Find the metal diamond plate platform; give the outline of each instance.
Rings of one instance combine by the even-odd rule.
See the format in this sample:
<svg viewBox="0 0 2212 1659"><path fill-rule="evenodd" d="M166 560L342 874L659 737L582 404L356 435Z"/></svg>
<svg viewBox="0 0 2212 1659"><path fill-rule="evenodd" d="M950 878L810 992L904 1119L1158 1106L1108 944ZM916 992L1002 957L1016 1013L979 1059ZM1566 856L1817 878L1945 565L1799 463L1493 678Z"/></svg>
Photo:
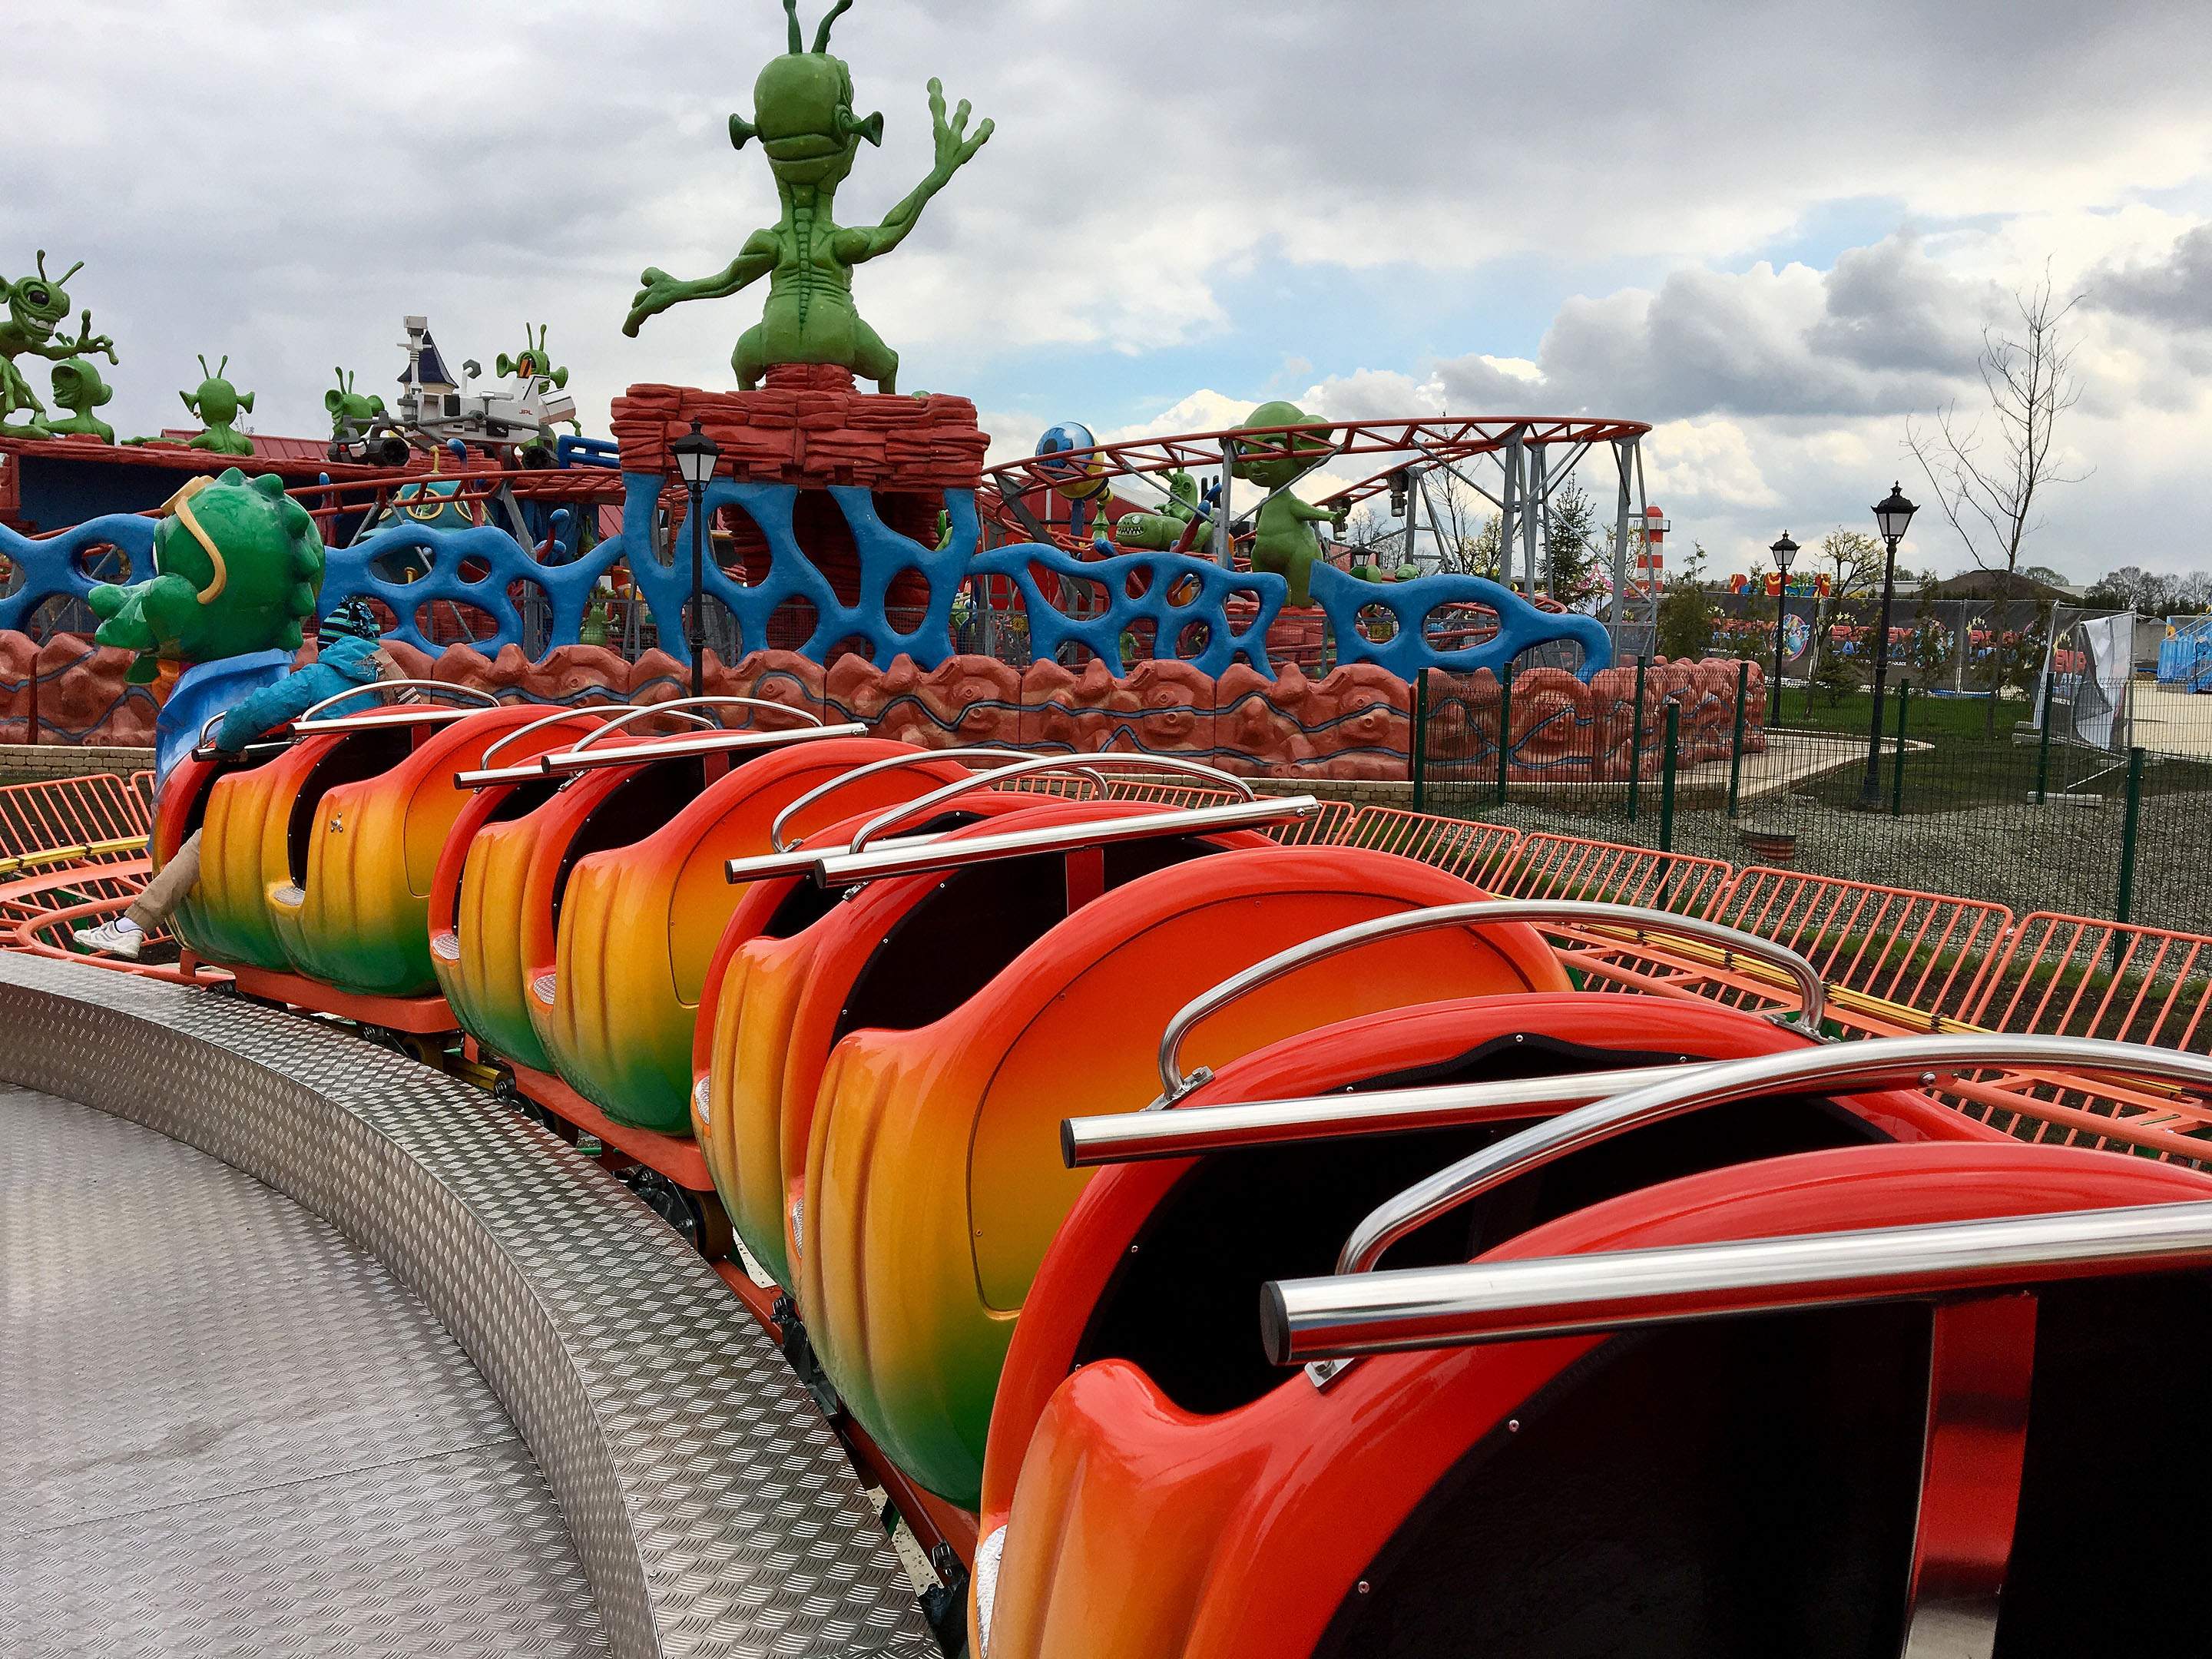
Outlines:
<svg viewBox="0 0 2212 1659"><path fill-rule="evenodd" d="M116 1646L61 1645L56 1651L367 1652L340 1637L343 1598L292 1625L245 1632L251 1586L281 1601L334 1571L328 1547L293 1553L277 1542L277 1522L310 1530L375 1506L427 1563L362 1591L362 1609L438 1603L483 1559L502 1564L470 1594L487 1646L465 1646L459 1622L387 1651L590 1652L596 1639L620 1656L933 1656L911 1589L842 1453L781 1358L704 1263L605 1172L474 1091L324 1023L233 999L44 958L0 953L0 1078L143 1124L262 1180L298 1203L258 1220L264 1266L248 1267L237 1236L207 1238L184 1215L154 1217L155 1283L213 1298L198 1315L155 1292L131 1344L91 1337L59 1387L99 1413L136 1401L148 1413L122 1439L34 1469L0 1450L0 1482L34 1522L0 1516L0 1646L14 1647L32 1574L69 1571L81 1628L106 1627ZM187 1424L173 1389L207 1352L283 1332L299 1357L240 1383L257 1409ZM408 1364L459 1346L506 1410L458 1389L334 1390L330 1379L356 1375L371 1340ZM37 1218L11 1201L0 1229L9 1338L31 1272L52 1278L66 1193ZM161 1555L162 1529L192 1508L225 1516L209 1578L128 1580L128 1568ZM564 1520L596 1609L599 1635L532 1576ZM197 1647L164 1647L144 1622L214 1583ZM332 1309L336 1289L375 1272L345 1241L390 1271L347 1326ZM122 1177L105 1203L171 1211L151 1175ZM95 1249L73 1254L69 1269L119 1292L125 1266ZM513 1533L479 1541L452 1517L489 1498ZM41 1555L39 1539L112 1528L98 1550ZM523 1502L534 1461L559 1510L542 1526ZM231 1254L220 1274L194 1274L182 1264L198 1242ZM94 1320L109 1290L69 1291ZM317 1437L359 1454L331 1468ZM16 1100L0 1098L0 1121L14 1144ZM24 1397L12 1371L0 1368L0 1398Z"/></svg>
<svg viewBox="0 0 2212 1659"><path fill-rule="evenodd" d="M250 1176L143 1127L54 1097L0 1086L0 1390L9 1428L0 1445L0 1646L9 1653L112 1654L605 1655L608 1650L582 1569L550 1490L483 1379L418 1299L331 1227Z"/></svg>

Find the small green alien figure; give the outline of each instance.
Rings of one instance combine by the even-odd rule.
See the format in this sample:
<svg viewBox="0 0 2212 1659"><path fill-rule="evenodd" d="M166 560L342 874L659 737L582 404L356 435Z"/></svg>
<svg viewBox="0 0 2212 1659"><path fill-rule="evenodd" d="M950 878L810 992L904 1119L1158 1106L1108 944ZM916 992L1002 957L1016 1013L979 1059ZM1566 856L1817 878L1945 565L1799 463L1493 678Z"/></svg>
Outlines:
<svg viewBox="0 0 2212 1659"><path fill-rule="evenodd" d="M71 356L56 366L51 374L54 402L71 413L70 419L48 421L48 430L55 435L90 435L112 445L114 435L112 427L93 415L90 411L111 401L112 389L103 381L94 365L80 356Z"/></svg>
<svg viewBox="0 0 2212 1659"><path fill-rule="evenodd" d="M54 337L56 330L71 307L62 284L83 266L81 260L57 280L45 272L45 250L37 251L38 274L10 283L0 276L0 293L5 295L8 315L0 321L0 435L37 438L48 434L45 409L14 363L16 357L27 354L58 362L73 356L105 353L112 366L117 361L111 338L90 334L90 312L83 314L82 337L75 342ZM9 424L9 416L27 412L29 418L26 423Z"/></svg>
<svg viewBox="0 0 2212 1659"><path fill-rule="evenodd" d="M762 322L740 338L731 362L741 388L752 391L773 364L827 364L842 367L894 393L899 358L858 314L851 294L854 266L893 250L912 230L923 207L981 148L994 128L987 118L967 137L970 106L963 100L948 124L940 82L928 82L935 163L921 185L873 228L839 228L832 219L835 191L850 173L861 137L880 146L883 117L855 118L849 67L826 52L831 24L853 2L838 0L819 26L811 52L804 51L795 0L787 0L789 52L771 61L756 82L756 121L733 114L728 125L733 147L759 137L776 180L783 215L778 227L756 231L724 272L688 282L647 267L623 331L634 337L645 319L686 300L726 297L767 276L769 289Z"/></svg>
<svg viewBox="0 0 2212 1659"><path fill-rule="evenodd" d="M381 396L358 393L354 388L354 376L342 368L333 369L337 381L336 389L326 391L324 399L325 409L333 420L333 437L342 439L352 438L367 432L387 416Z"/></svg>
<svg viewBox="0 0 2212 1659"><path fill-rule="evenodd" d="M222 375L228 363L227 354L215 371L209 371L203 354L198 358L205 377L197 391L179 393L187 410L202 421L205 429L186 445L222 454L250 455L253 453L252 439L234 429L238 413L253 411L254 393L240 393Z"/></svg>
<svg viewBox="0 0 2212 1659"><path fill-rule="evenodd" d="M302 639L302 623L314 613L325 565L324 546L310 514L284 494L283 478L271 473L248 480L232 467L217 479L193 478L167 503L154 538L155 577L132 586L101 585L92 589L87 602L102 621L94 636L99 644L137 650L143 654L134 673L140 684L151 678L155 658L194 664L270 648L298 649Z"/></svg>
<svg viewBox="0 0 2212 1659"><path fill-rule="evenodd" d="M1330 452L1317 436L1302 434L1258 440L1251 447L1241 446L1234 470L1237 477L1260 484L1273 492L1260 509L1250 557L1252 568L1284 575L1290 586L1289 605L1304 606L1311 603L1309 586L1312 568L1322 550L1312 525L1326 521L1340 529L1346 517L1345 508L1328 509L1310 506L1290 492L1286 486L1328 459ZM1308 417L1292 404L1277 401L1258 406L1238 430L1246 431L1303 424Z"/></svg>

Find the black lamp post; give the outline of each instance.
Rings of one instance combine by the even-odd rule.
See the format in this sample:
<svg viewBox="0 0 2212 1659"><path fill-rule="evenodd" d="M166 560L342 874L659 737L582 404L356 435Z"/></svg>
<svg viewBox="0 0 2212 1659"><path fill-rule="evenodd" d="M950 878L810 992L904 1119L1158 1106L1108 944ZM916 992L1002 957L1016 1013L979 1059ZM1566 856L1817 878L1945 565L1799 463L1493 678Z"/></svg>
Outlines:
<svg viewBox="0 0 2212 1659"><path fill-rule="evenodd" d="M676 439L670 447L689 494L692 539L692 575L688 637L691 662L691 694L696 698L703 696L703 662L701 642L703 602L703 496L720 455L719 446L703 434L701 420L694 418L690 433Z"/></svg>
<svg viewBox="0 0 2212 1659"><path fill-rule="evenodd" d="M1870 743L1860 799L1862 809L1880 810L1880 750L1883 723L1883 700L1893 591L1894 562L1898 544L1904 536L1917 507L1902 495L1899 484L1894 482L1889 496L1872 507L1887 550L1874 674Z"/></svg>
<svg viewBox="0 0 2212 1659"><path fill-rule="evenodd" d="M1775 672L1769 697L1767 719L1771 727L1780 719L1788 581L1791 562L1800 549L1785 530L1779 539L1769 547L1778 570L1777 635L1775 643Z"/></svg>

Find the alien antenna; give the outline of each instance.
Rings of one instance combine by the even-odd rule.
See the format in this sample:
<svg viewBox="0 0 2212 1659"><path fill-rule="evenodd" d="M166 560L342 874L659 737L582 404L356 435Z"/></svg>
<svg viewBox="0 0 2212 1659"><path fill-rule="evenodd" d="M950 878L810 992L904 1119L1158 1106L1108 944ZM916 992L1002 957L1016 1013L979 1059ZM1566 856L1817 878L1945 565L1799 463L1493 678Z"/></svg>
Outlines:
<svg viewBox="0 0 2212 1659"><path fill-rule="evenodd" d="M820 22L812 49L815 54L826 54L832 23L853 5L854 0L836 0L836 3Z"/></svg>

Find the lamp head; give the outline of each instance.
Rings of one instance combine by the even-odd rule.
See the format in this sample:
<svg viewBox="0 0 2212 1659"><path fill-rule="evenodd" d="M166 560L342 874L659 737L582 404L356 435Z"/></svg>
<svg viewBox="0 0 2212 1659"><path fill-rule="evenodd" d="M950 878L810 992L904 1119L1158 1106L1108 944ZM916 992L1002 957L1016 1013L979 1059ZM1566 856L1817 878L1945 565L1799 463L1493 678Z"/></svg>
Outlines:
<svg viewBox="0 0 2212 1659"><path fill-rule="evenodd" d="M696 418L691 421L691 431L676 439L669 447L684 484L694 489L702 489L711 480L720 453L719 446L703 434L702 422Z"/></svg>
<svg viewBox="0 0 2212 1659"><path fill-rule="evenodd" d="M1790 538L1785 530L1779 539L1770 546L1770 550L1781 574L1786 579L1792 562L1801 547Z"/></svg>
<svg viewBox="0 0 2212 1659"><path fill-rule="evenodd" d="M1884 539L1893 544L1903 538L1917 509L1916 505L1903 496L1899 484L1894 482L1888 497L1873 507L1880 532Z"/></svg>

